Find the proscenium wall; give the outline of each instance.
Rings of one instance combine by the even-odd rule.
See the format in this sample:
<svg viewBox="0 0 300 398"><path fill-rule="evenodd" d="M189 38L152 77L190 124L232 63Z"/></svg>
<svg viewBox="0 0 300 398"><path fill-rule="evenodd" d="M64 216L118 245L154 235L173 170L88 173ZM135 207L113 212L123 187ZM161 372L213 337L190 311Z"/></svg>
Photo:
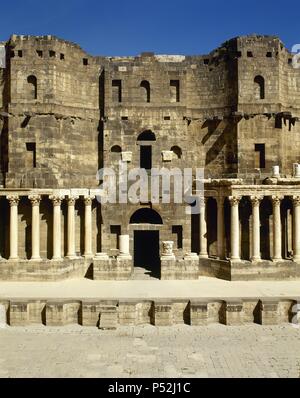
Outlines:
<svg viewBox="0 0 300 398"><path fill-rule="evenodd" d="M205 167L205 176L215 178L255 175L255 143L264 143L266 147L266 165L264 173L269 173L269 168L275 163L281 165L283 174L290 174L292 163L299 161L298 154L298 128L300 75L299 70L292 67L291 55L278 38L270 36L253 36L236 38L228 41L208 55L200 56L161 56L146 52L136 57L93 57L87 54L76 45L50 36L37 37L13 35L6 44L7 54L7 68L0 70L1 146L2 166L6 187L94 187L98 185L96 174L99 167L115 165L117 157L109 151L113 145L119 145L123 151L132 151L132 167L139 166L140 146L137 142L138 135L147 128L155 133L156 140L153 146L153 165L159 167ZM181 159L174 158L171 162L163 162L162 151L170 150L172 146L178 146L182 153ZM265 84L265 98L257 97L257 85L254 81L255 76L263 76ZM281 128L275 125L276 113L290 112L292 119L282 118ZM179 96L174 98L174 87L170 87L170 81L179 81ZM145 89L140 84L146 80L150 88L150 103L146 99ZM121 102L112 81L121 81ZM26 144L35 144L35 160L32 153Z"/></svg>

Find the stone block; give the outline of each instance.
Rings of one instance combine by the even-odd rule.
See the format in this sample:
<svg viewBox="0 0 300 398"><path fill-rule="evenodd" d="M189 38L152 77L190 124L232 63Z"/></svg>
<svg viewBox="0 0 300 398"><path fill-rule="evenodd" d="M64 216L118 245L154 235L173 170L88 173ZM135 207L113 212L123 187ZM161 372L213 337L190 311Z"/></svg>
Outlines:
<svg viewBox="0 0 300 398"><path fill-rule="evenodd" d="M244 314L243 309L243 305L242 301L226 301L225 322L223 323L229 326L240 325L244 324L243 323L243 316Z"/></svg>
<svg viewBox="0 0 300 398"><path fill-rule="evenodd" d="M155 305L155 318L154 322L155 326L169 326L173 325L173 318L172 303L168 302L157 302L156 300Z"/></svg>
<svg viewBox="0 0 300 398"><path fill-rule="evenodd" d="M274 325L278 324L280 320L279 313L279 301L275 299L264 299L260 301L260 312L259 323L262 325Z"/></svg>
<svg viewBox="0 0 300 398"><path fill-rule="evenodd" d="M59 301L57 302L53 301L48 301L46 305L46 324L50 326L61 326L71 324L79 324L79 310L81 305L80 302L63 302Z"/></svg>
<svg viewBox="0 0 300 398"><path fill-rule="evenodd" d="M137 321L137 310L136 305L137 307L137 302L135 301L119 300L118 312L119 324L128 326L131 325L135 325Z"/></svg>
<svg viewBox="0 0 300 398"><path fill-rule="evenodd" d="M191 300L190 305L190 322L191 326L204 326L208 324L208 303L205 301L197 301Z"/></svg>
<svg viewBox="0 0 300 398"><path fill-rule="evenodd" d="M118 325L118 315L117 306L107 305L101 305L100 307L99 328L105 330L116 329Z"/></svg>
<svg viewBox="0 0 300 398"><path fill-rule="evenodd" d="M28 312L28 305L27 301L11 301L10 304L10 311L9 322L10 326L21 326L28 325L29 321Z"/></svg>

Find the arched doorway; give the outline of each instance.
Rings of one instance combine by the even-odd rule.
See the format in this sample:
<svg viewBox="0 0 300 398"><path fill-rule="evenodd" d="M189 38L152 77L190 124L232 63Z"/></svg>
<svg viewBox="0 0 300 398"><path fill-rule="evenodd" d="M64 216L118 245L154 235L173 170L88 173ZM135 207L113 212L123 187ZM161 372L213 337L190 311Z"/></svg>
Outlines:
<svg viewBox="0 0 300 398"><path fill-rule="evenodd" d="M143 208L136 211L130 218L130 224L134 225L133 231L134 245L133 249L134 257L134 266L137 269L141 269L143 273L155 278L160 278L160 264L159 241L159 225L163 224L161 216L154 210L150 208Z"/></svg>

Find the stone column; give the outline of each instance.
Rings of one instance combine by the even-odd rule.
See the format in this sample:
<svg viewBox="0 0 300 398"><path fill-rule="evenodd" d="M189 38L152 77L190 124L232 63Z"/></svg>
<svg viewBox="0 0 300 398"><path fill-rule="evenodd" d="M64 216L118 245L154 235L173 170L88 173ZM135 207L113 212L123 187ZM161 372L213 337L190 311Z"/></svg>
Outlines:
<svg viewBox="0 0 300 398"><path fill-rule="evenodd" d="M165 258L175 259L175 257L173 251L174 242L172 241L163 241L162 244L162 257Z"/></svg>
<svg viewBox="0 0 300 398"><path fill-rule="evenodd" d="M53 255L52 259L54 260L58 260L62 258L61 253L61 202L63 198L64 197L52 195L54 196L50 196L50 200L52 200L53 204Z"/></svg>
<svg viewBox="0 0 300 398"><path fill-rule="evenodd" d="M199 257L202 258L208 258L207 243L207 233L206 212L206 208L207 198L200 198L200 209L199 220L200 226L199 224L200 232L200 250Z"/></svg>
<svg viewBox="0 0 300 398"><path fill-rule="evenodd" d="M293 197L293 218L294 230L293 249L293 260L296 261L300 261L300 196L295 196L297 197Z"/></svg>
<svg viewBox="0 0 300 398"><path fill-rule="evenodd" d="M258 261L261 259L260 248L260 211L259 213L260 206L260 202L262 199L262 197L256 196L251 196L252 210L252 256L251 260L254 261Z"/></svg>
<svg viewBox="0 0 300 398"><path fill-rule="evenodd" d="M85 246L84 255L87 257L91 257L93 256L92 249L92 201L94 197L88 196L87 195L84 199L85 207Z"/></svg>
<svg viewBox="0 0 300 398"><path fill-rule="evenodd" d="M280 206L282 197L276 196L272 196L273 212L273 256L272 260L277 261L282 260L282 232L281 219Z"/></svg>
<svg viewBox="0 0 300 398"><path fill-rule="evenodd" d="M17 195L7 196L10 206L10 255L9 260L17 260L18 258L18 208L19 198Z"/></svg>
<svg viewBox="0 0 300 398"><path fill-rule="evenodd" d="M129 245L129 235L119 235L119 257L127 258L131 258L130 254Z"/></svg>
<svg viewBox="0 0 300 398"><path fill-rule="evenodd" d="M41 197L40 195L33 195L28 197L31 202L32 206L32 253L31 260L40 260L40 207L39 209Z"/></svg>
<svg viewBox="0 0 300 398"><path fill-rule="evenodd" d="M240 260L240 243L239 224L239 205L240 197L238 197L230 196L229 199L231 207L231 260Z"/></svg>
<svg viewBox="0 0 300 398"><path fill-rule="evenodd" d="M75 242L75 203L78 198L79 197L74 196L70 196L67 198L68 208L67 224L68 231L68 235L67 233L68 241L67 239L68 244L67 257L72 258L76 257Z"/></svg>
<svg viewBox="0 0 300 398"><path fill-rule="evenodd" d="M225 255L224 250L224 226L225 228L224 219L224 198L220 196L217 200L217 244L218 256L220 259L224 259Z"/></svg>

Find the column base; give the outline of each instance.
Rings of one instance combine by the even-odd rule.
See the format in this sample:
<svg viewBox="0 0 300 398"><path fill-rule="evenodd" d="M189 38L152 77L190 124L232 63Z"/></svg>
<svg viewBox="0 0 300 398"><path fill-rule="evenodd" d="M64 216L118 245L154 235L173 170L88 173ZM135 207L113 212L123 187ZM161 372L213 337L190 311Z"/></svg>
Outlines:
<svg viewBox="0 0 300 398"><path fill-rule="evenodd" d="M64 259L61 257L54 257L50 260L53 261L61 261Z"/></svg>
<svg viewBox="0 0 300 398"><path fill-rule="evenodd" d="M251 260L251 262L257 262L262 261L261 258L262 257L252 257Z"/></svg>
<svg viewBox="0 0 300 398"><path fill-rule="evenodd" d="M230 261L234 262L241 261L240 257L230 257Z"/></svg>
<svg viewBox="0 0 300 398"><path fill-rule="evenodd" d="M200 253L199 256L199 258L208 258L209 257L207 253Z"/></svg>
<svg viewBox="0 0 300 398"><path fill-rule="evenodd" d="M7 260L14 262L14 261L18 261L19 259L19 257L9 257L9 259ZM2 258L1 256L0 261Z"/></svg>
<svg viewBox="0 0 300 398"><path fill-rule="evenodd" d="M272 258L272 262L278 262L283 260L281 256L280 258Z"/></svg>
<svg viewBox="0 0 300 398"><path fill-rule="evenodd" d="M36 262L37 261L42 261L42 258L40 257L31 257L32 258L28 261Z"/></svg>
<svg viewBox="0 0 300 398"><path fill-rule="evenodd" d="M92 253L85 253L83 256L83 257L88 258L93 258L94 256L94 254Z"/></svg>
<svg viewBox="0 0 300 398"><path fill-rule="evenodd" d="M120 254L116 257L119 259L125 259L123 260L128 259L128 260L133 258L132 257L130 254L127 254L123 253L125 254Z"/></svg>
<svg viewBox="0 0 300 398"><path fill-rule="evenodd" d="M66 257L69 259L76 259L80 257L75 254L72 254L68 255L68 253Z"/></svg>

